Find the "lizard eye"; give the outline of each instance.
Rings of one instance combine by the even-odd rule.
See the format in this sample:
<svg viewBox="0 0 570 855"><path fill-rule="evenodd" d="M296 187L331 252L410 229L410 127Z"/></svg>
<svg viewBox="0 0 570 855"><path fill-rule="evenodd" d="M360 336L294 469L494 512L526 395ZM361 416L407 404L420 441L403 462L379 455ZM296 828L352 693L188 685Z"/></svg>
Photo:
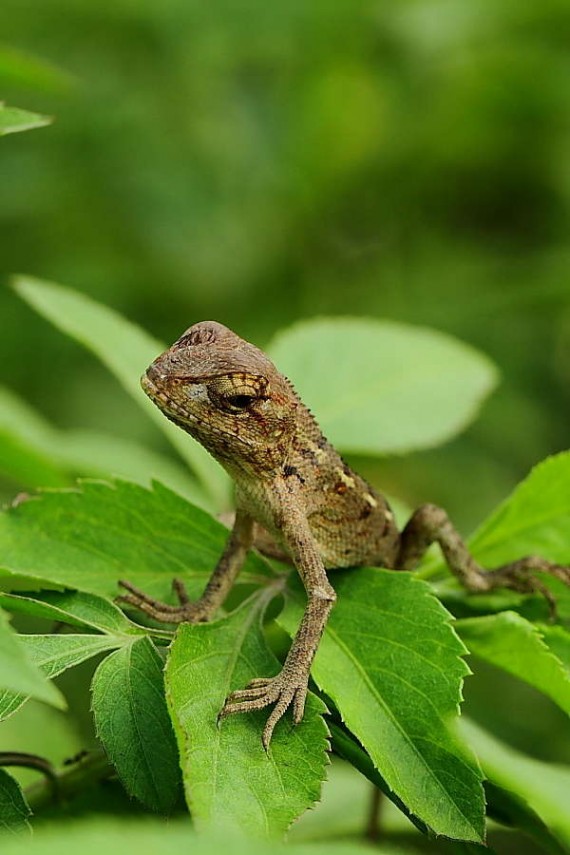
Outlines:
<svg viewBox="0 0 570 855"><path fill-rule="evenodd" d="M225 398L225 402L233 409L240 410L244 410L249 406L256 400L255 396L242 394L238 395L229 396Z"/></svg>
<svg viewBox="0 0 570 855"><path fill-rule="evenodd" d="M262 378L246 375L236 374L216 377L208 384L208 394L210 399L216 406L225 411L236 414L241 413L245 414L250 406L264 397L268 383Z"/></svg>

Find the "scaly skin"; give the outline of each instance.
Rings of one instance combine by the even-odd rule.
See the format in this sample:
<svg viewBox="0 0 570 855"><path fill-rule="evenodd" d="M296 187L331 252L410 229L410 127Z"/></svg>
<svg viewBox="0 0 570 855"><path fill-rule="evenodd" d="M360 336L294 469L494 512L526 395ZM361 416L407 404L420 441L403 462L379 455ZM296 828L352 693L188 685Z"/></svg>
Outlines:
<svg viewBox="0 0 570 855"><path fill-rule="evenodd" d="M168 418L195 437L227 470L236 484L236 517L227 545L200 599L190 603L181 582L174 581L180 604L176 607L155 601L124 580L120 584L129 592L120 599L161 621L172 623L208 621L221 605L232 586L260 525L275 543L267 548L280 549L294 562L307 592L307 608L280 673L276 677L257 679L228 697L219 717L273 706L262 735L267 750L275 725L290 705L295 724L302 720L311 665L335 597L326 569L367 565L412 571L432 542L438 542L449 567L467 589L479 593L503 586L525 593L540 590L554 607L550 593L535 577L536 570L551 573L570 585L570 569L532 556L486 572L474 560L443 510L430 504L418 509L400 534L387 501L342 461L290 384L263 352L217 322L201 322L192 327L151 365L141 380L143 389ZM271 543L264 532L265 544Z"/></svg>

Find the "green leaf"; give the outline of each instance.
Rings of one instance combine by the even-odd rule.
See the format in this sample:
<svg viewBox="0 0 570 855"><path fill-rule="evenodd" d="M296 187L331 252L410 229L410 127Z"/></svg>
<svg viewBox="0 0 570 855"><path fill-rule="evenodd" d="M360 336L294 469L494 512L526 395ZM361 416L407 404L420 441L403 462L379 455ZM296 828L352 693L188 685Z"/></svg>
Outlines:
<svg viewBox="0 0 570 855"><path fill-rule="evenodd" d="M44 91L59 92L68 90L75 81L70 74L46 60L14 47L3 44L0 47L0 79L4 85L8 83Z"/></svg>
<svg viewBox="0 0 570 855"><path fill-rule="evenodd" d="M32 407L8 388L0 386L0 429L3 433L8 434L40 454L51 454L55 449L58 431L50 425L48 421Z"/></svg>
<svg viewBox="0 0 570 855"><path fill-rule="evenodd" d="M350 763L375 786L391 799L403 814L424 834L429 834L429 829L416 817L410 813L405 804L401 802L389 788L378 772L368 755L352 736L348 734L344 728L332 723L331 731L333 750ZM494 855L494 850L487 845L450 840L444 841L441 837L438 841L438 852L442 855L449 852L456 855ZM386 824L382 823L382 832L386 831Z"/></svg>
<svg viewBox="0 0 570 855"><path fill-rule="evenodd" d="M56 432L39 413L5 387L0 387L0 471L20 484L27 487L48 486L65 486L69 481L62 472L58 462L54 460L51 452L57 447Z"/></svg>
<svg viewBox="0 0 570 855"><path fill-rule="evenodd" d="M31 830L28 821L31 812L20 787L16 780L0 768L0 829L14 833L18 833Z"/></svg>
<svg viewBox="0 0 570 855"><path fill-rule="evenodd" d="M566 846L570 846L570 813L568 809L568 794L570 790L570 767L545 763L528 757L507 746L470 720L462 719L461 730L477 754L483 767L485 774L494 784L513 793L526 802L549 828Z"/></svg>
<svg viewBox="0 0 570 855"><path fill-rule="evenodd" d="M112 310L77 292L52 283L45 282L29 277L18 277L13 286L21 297L58 328L92 351L115 376L124 388L164 433L198 477L206 490L218 505L226 506L228 502L229 481L224 472L195 440L168 421L150 401L140 388L139 379L145 369L165 348L163 344Z"/></svg>
<svg viewBox="0 0 570 855"><path fill-rule="evenodd" d="M48 125L53 121L52 118L20 109L6 106L3 102L0 102L0 136L8 134L41 127Z"/></svg>
<svg viewBox="0 0 570 855"><path fill-rule="evenodd" d="M19 638L12 630L4 613L0 611L0 687L17 693L21 693L45 702L62 709L66 708L65 700L56 687L46 679L27 654L26 650Z"/></svg>
<svg viewBox="0 0 570 855"><path fill-rule="evenodd" d="M341 727L333 722L330 727L333 751L353 766L373 784L394 802L397 806L422 833L427 834L429 830L427 826L408 810L407 806L393 792L379 773L370 757L355 739Z"/></svg>
<svg viewBox="0 0 570 855"><path fill-rule="evenodd" d="M124 639L107 635L81 635L67 634L33 635L19 635L20 643L25 649L29 658L47 678L51 678L75 666L100 653L117 647L124 643ZM22 706L29 698L29 694L3 691L0 694L0 720L6 719Z"/></svg>
<svg viewBox="0 0 570 855"><path fill-rule="evenodd" d="M122 478L149 487L155 479L201 507L207 507L211 504L206 493L198 483L188 475L187 471L174 461L130 440L87 430L63 431L58 438L59 455L54 454L53 459L59 459L66 470L83 476L88 475Z"/></svg>
<svg viewBox="0 0 570 855"><path fill-rule="evenodd" d="M570 566L570 452L564 452L545 459L533 469L529 475L478 529L469 541L470 550L476 559L488 570L527 555L537 555L556 563ZM503 608L515 608L527 598L514 592L497 590L491 594L469 598L474 606L494 611ZM570 619L570 587L547 573L542 573L540 581L547 585L555 596L559 616ZM439 557L427 561L419 573L422 578L430 579L445 575L449 580L449 571L444 570L443 560ZM548 612L545 600L540 597L543 614ZM451 579L449 583L455 591L458 583Z"/></svg>
<svg viewBox="0 0 570 855"><path fill-rule="evenodd" d="M522 831L526 833L540 845L551 855L567 855L567 849L562 847L559 841L526 801L510 791L498 786L490 781L485 781L485 791L488 807L488 814L491 819Z"/></svg>
<svg viewBox="0 0 570 855"><path fill-rule="evenodd" d="M102 597L77 591L46 591L39 594L25 594L17 595L0 593L0 605L8 610L31 615L52 621L67 623L73 626L90 627L99 631L117 636L126 636L143 634L145 630L130 621L117 605Z"/></svg>
<svg viewBox="0 0 570 855"><path fill-rule="evenodd" d="M14 481L18 486L29 487L51 487L66 486L70 480L62 472L60 466L43 449L39 449L27 440L25 428L19 433L6 423L6 409L4 405L4 390L0 388L0 473ZM20 413L24 412L29 409L21 407Z"/></svg>
<svg viewBox="0 0 570 855"><path fill-rule="evenodd" d="M486 566L493 567L522 556L536 554L562 564L570 564L570 452L564 452L545 459L533 469L529 475L483 524L476 532L470 542L473 551Z"/></svg>
<svg viewBox="0 0 570 855"><path fill-rule="evenodd" d="M387 321L348 317L319 319L299 323L279 334L267 349L278 368L292 380L303 400L313 411L327 436L341 451L372 454L398 453L437 445L458 433L471 422L482 402L497 384L497 370L489 359L460 341L434 330Z"/></svg>
<svg viewBox="0 0 570 855"><path fill-rule="evenodd" d="M146 807L167 814L173 807L179 794L180 778L177 749L164 695L162 660L149 638L142 638L106 657L97 669L92 682L92 704L97 733L127 792L141 801Z"/></svg>
<svg viewBox="0 0 570 855"><path fill-rule="evenodd" d="M288 714L277 726L267 754L262 746L261 735L269 710L230 717L217 725L217 717L227 695L257 677L274 675L280 666L267 647L261 630L261 620L267 597L257 594L225 619L210 624L182 625L176 634L166 666L167 697L179 745L187 803L198 827L213 826L237 828L251 836L277 836L283 834L294 819L318 799L326 765L327 729L321 716L325 706L316 698L310 695L303 721L294 729Z"/></svg>
<svg viewBox="0 0 570 855"><path fill-rule="evenodd" d="M540 630L549 648L563 664L570 677L570 633L560 626L546 625L541 625Z"/></svg>
<svg viewBox="0 0 570 855"><path fill-rule="evenodd" d="M199 505L207 505L208 501L203 491L185 469L170 459L132 441L90 430L76 430L64 431L56 429L31 407L7 389L0 387L0 471L26 487L69 486L73 476L116 476L149 486L153 479L157 479Z"/></svg>
<svg viewBox="0 0 570 855"><path fill-rule="evenodd" d="M537 555L559 564L570 565L570 452L564 452L545 459L533 469L529 475L481 526L470 541L470 548L477 559L487 568L492 568L526 555ZM542 582L547 585L555 596L558 614L564 619L570 619L570 587L547 574L540 574Z"/></svg>
<svg viewBox="0 0 570 855"><path fill-rule="evenodd" d="M100 855L105 852L112 853L126 852L141 855L180 855L187 852L193 855L219 855L220 851L234 855L268 855L268 843L241 836L224 834L219 831L211 834L196 834L188 821L159 822L151 818L140 821L111 819L107 817L66 824L64 834L60 823L42 829L30 839L2 841L2 855L78 855ZM271 841L271 855L364 855L373 850L359 842L322 843L302 845L292 845ZM402 849L383 844L377 855L402 855Z"/></svg>
<svg viewBox="0 0 570 855"><path fill-rule="evenodd" d="M472 653L530 684L549 697L570 715L570 674L559 659L552 653L544 639L544 633L537 627L513 611L505 611L500 614L459 620L455 625L457 632Z"/></svg>
<svg viewBox="0 0 570 855"><path fill-rule="evenodd" d="M118 481L113 484L98 482L82 482L80 490L46 491L0 514L0 578L4 576L4 587L30 588L32 581L43 587L61 586L109 597L117 596L119 579L126 578L158 598L170 597L171 579L177 575L184 580L192 597L199 596L224 547L228 531L208 515L162 485L156 483L151 491L132 483ZM248 558L239 579L243 582L251 582L267 575L268 567L260 557L252 554Z"/></svg>
<svg viewBox="0 0 570 855"><path fill-rule="evenodd" d="M458 839L481 842L484 834L484 806L481 774L474 759L449 730L448 725L457 714L461 696L462 679L469 672L461 656L466 650L451 628L448 614L426 585L409 574L363 568L333 574L332 578L338 597L316 656L312 672L315 681L334 702L347 726L363 745L388 786L407 809L436 833ZM296 630L304 604L299 585L291 588L288 604L277 620L291 634Z"/></svg>

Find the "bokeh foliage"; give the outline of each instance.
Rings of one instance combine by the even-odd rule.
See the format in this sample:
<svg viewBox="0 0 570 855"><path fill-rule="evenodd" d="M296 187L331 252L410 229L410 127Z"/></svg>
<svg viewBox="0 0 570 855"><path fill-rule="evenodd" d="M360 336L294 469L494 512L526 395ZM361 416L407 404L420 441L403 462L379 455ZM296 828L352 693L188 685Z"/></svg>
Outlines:
<svg viewBox="0 0 570 855"><path fill-rule="evenodd" d="M41 3L5 0L0 78L9 102L58 117L52 129L2 141L2 273L25 272L71 285L123 311L167 341L193 320L214 316L263 344L275 329L296 318L321 313L363 313L436 326L480 347L500 365L508 380L480 423L459 445L397 469L386 467L387 474L412 500L426 496L445 499L464 524L472 525L525 474L532 463L567 444L568 379L570 375L569 254L564 242L568 223L570 127L567 100L570 77L567 55L570 9L564 0L437 2L291 2L273 7L256 0L241 3L45 0ZM0 353L4 380L25 391L60 423L109 425L130 435L141 429L134 411L124 409L103 374L36 321L6 292L0 293L0 315L4 320ZM468 498L447 483L446 464L467 473L473 487ZM66 385L53 381L65 371Z"/></svg>

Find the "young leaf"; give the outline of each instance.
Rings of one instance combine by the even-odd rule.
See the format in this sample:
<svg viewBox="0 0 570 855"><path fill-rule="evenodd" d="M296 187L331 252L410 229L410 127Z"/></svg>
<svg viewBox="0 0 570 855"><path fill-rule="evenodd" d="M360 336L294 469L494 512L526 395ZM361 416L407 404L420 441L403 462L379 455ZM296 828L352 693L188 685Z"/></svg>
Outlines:
<svg viewBox="0 0 570 855"><path fill-rule="evenodd" d="M106 657L97 669L92 682L92 703L97 733L127 792L155 811L167 813L173 808L179 794L180 778L177 749L165 701L161 658L149 638L141 638Z"/></svg>
<svg viewBox="0 0 570 855"><path fill-rule="evenodd" d="M487 357L462 342L435 330L380 320L344 317L304 321L280 333L267 348L278 368L292 380L305 403L314 411L325 433L336 446L343 451L372 454L398 453L437 445L463 430L474 417L481 403L497 384L497 369Z"/></svg>
<svg viewBox="0 0 570 855"><path fill-rule="evenodd" d="M175 636L166 667L167 697L179 745L187 802L196 823L200 826L234 827L251 836L281 836L294 819L318 799L326 763L327 729L321 716L325 706L316 698L310 695L303 721L293 729L288 715L277 725L267 754L263 748L260 736L269 710L245 715L234 715L217 725L217 717L229 692L244 687L252 678L270 676L278 672L279 664L267 648L260 624L267 595L254 596L226 618L211 624L182 625Z"/></svg>
<svg viewBox="0 0 570 855"><path fill-rule="evenodd" d="M31 830L28 821L31 812L19 785L13 777L0 768L0 829L14 833Z"/></svg>
<svg viewBox="0 0 570 855"><path fill-rule="evenodd" d="M147 333L109 308L98 303L86 296L58 285L27 277L19 277L14 284L15 289L22 298L57 327L91 350L115 376L123 387L155 422L200 479L205 489L217 504L223 506L227 505L229 492L227 476L202 447L189 436L168 421L149 400L140 388L139 379L145 369L165 348L163 344L153 338ZM175 334L182 334L182 329Z"/></svg>
<svg viewBox="0 0 570 855"><path fill-rule="evenodd" d="M30 658L19 638L12 630L4 613L0 611L0 688L27 695L62 709L66 707L65 700L57 688L46 679Z"/></svg>
<svg viewBox="0 0 570 855"><path fill-rule="evenodd" d="M473 654L523 680L548 696L566 712L570 714L570 674L561 661L551 651L545 641L541 630L515 612L505 611L498 614L459 620L455 625L457 632Z"/></svg>
<svg viewBox="0 0 570 855"><path fill-rule="evenodd" d="M49 124L53 121L52 118L20 109L6 106L3 102L0 102L0 136L8 134L42 127Z"/></svg>
<svg viewBox="0 0 570 855"><path fill-rule="evenodd" d="M486 776L496 785L513 793L526 802L566 847L570 846L570 813L568 809L568 794L570 790L570 767L545 763L525 756L506 745L470 720L462 719L460 729L479 757Z"/></svg>
<svg viewBox="0 0 570 855"><path fill-rule="evenodd" d="M124 639L107 635L81 635L67 634L33 635L20 635L19 638L30 659L46 677L51 678L76 665L98 654L120 646ZM0 692L0 720L6 719L22 706L29 699L29 695L25 693L17 693L6 690Z"/></svg>
<svg viewBox="0 0 570 855"><path fill-rule="evenodd" d="M409 574L363 568L333 574L332 578L338 597L316 656L312 672L315 681L333 700L347 726L363 745L387 785L417 818L436 833L457 839L480 842L484 834L484 805L481 773L474 759L447 728L450 720L457 715L463 678L469 672L461 656L466 650L451 628L448 614L424 583ZM304 598L299 585L291 585L288 604L277 620L292 635L301 617Z"/></svg>
<svg viewBox="0 0 570 855"><path fill-rule="evenodd" d="M228 532L223 526L176 494L159 484L148 490L131 483L118 481L111 484L100 482L83 482L80 490L47 491L0 514L0 576L6 576L5 585L30 587L30 579L44 586L62 586L113 598L118 592L117 581L125 577L156 597L169 597L172 578L179 575L186 583L191 597L199 596L224 547ZM239 579L244 582L255 580L269 572L266 563L256 555L249 555Z"/></svg>

